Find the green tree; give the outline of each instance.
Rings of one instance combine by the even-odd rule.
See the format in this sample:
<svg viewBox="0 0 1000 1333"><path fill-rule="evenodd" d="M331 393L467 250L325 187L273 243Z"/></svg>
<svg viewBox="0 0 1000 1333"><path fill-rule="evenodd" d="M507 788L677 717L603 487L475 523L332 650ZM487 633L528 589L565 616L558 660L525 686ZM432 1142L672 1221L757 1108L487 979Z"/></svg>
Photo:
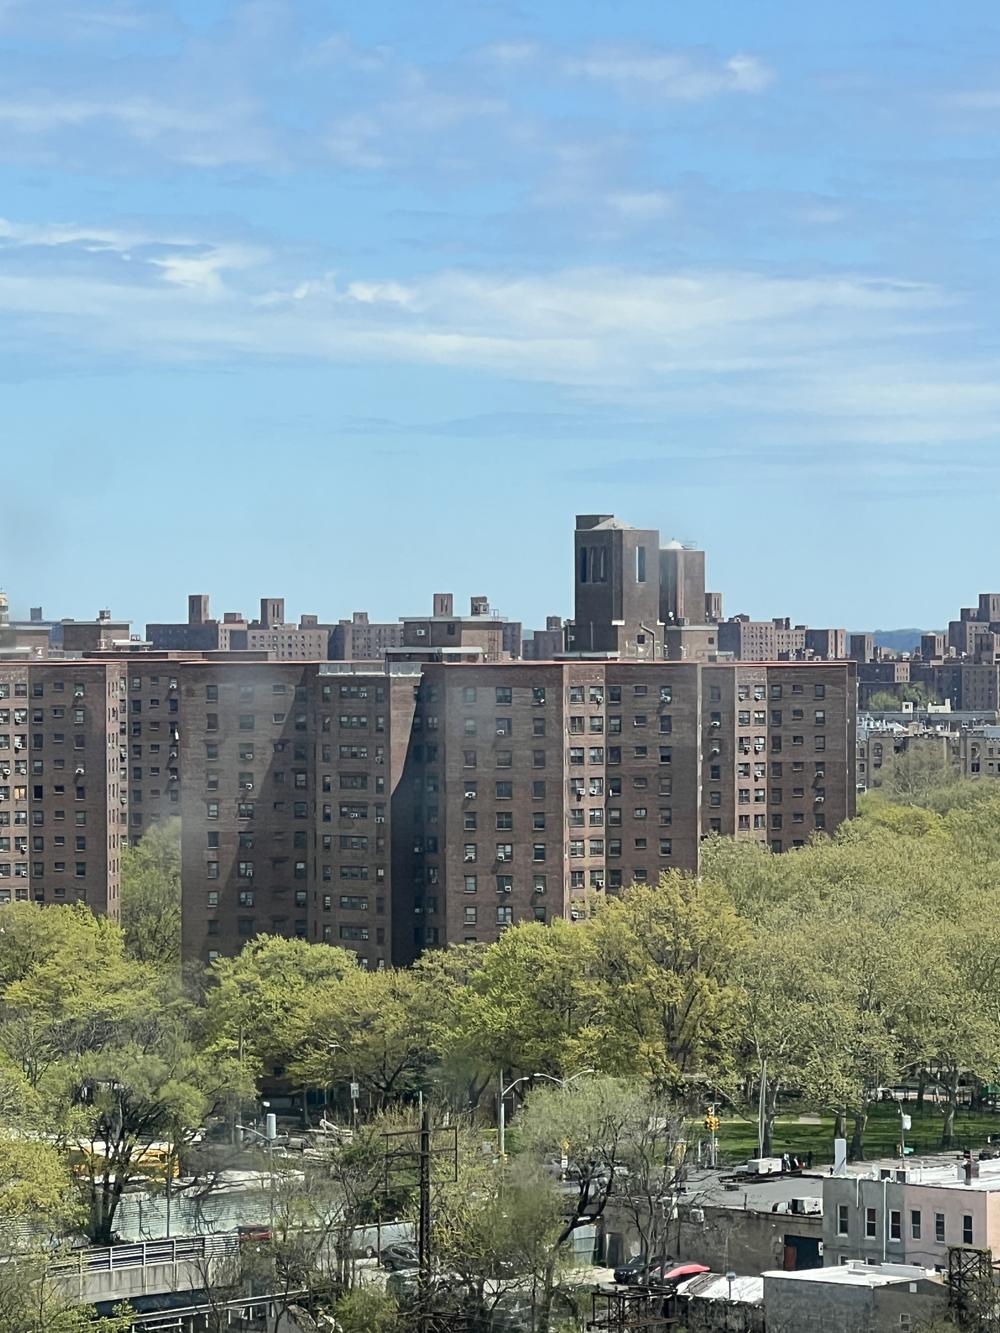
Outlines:
<svg viewBox="0 0 1000 1333"><path fill-rule="evenodd" d="M709 1087L732 1078L739 1030L739 991L732 979L733 967L749 935L725 886L719 882L668 871L655 886L634 885L620 897L599 900L585 929L594 1057L610 1072L641 1077L661 1091Z"/></svg>
<svg viewBox="0 0 1000 1333"><path fill-rule="evenodd" d="M174 972L179 971L181 946L181 836L179 819L171 819L165 823L151 826L136 847L125 843L121 849L121 920L127 952L134 958L148 965Z"/></svg>
<svg viewBox="0 0 1000 1333"><path fill-rule="evenodd" d="M112 1316L99 1318L93 1308L79 1304L71 1291L66 1291L62 1284L46 1275L47 1256L40 1254L24 1254L16 1257L8 1256L0 1265L0 1333L127 1333L132 1323L126 1305Z"/></svg>

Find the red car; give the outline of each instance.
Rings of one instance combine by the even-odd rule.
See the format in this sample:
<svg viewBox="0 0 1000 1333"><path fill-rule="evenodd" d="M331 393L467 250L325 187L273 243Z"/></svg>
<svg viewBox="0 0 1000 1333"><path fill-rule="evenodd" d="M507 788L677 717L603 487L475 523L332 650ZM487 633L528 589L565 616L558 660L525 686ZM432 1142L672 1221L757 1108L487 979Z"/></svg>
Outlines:
<svg viewBox="0 0 1000 1333"><path fill-rule="evenodd" d="M668 1266L668 1261L659 1266L653 1265L649 1270L640 1280L640 1285L663 1286L674 1286L687 1279L711 1271L707 1266L695 1263Z"/></svg>

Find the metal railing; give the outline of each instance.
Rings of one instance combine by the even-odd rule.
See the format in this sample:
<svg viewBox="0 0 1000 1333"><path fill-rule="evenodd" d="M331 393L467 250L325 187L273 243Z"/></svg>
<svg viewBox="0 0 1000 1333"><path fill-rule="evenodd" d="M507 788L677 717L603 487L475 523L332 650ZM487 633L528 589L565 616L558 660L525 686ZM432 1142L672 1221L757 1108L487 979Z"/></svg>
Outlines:
<svg viewBox="0 0 1000 1333"><path fill-rule="evenodd" d="M129 1244L81 1249L72 1256L49 1264L47 1270L50 1276L69 1276L89 1273L118 1271L122 1269L203 1260L219 1255L233 1252L239 1248L239 1240L235 1234L207 1234L202 1236L165 1239Z"/></svg>

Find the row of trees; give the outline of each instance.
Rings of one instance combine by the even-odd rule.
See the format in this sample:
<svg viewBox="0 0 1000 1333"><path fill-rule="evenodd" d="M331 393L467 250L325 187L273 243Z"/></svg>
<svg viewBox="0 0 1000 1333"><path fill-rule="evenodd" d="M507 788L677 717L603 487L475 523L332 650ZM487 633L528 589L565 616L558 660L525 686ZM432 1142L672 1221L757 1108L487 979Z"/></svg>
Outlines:
<svg viewBox="0 0 1000 1333"><path fill-rule="evenodd" d="M905 1078L943 1086L942 1145L951 1145L960 1086L1000 1078L1000 802L985 788L953 784L904 807L872 800L859 819L789 855L718 839L706 842L701 876L674 874L591 904L585 921L515 926L492 947L462 946L427 954L410 970L364 971L348 951L265 936L197 978L183 976L178 955L179 863L175 830L157 830L127 856L122 927L80 909L13 904L0 909L0 1200L0 1223L25 1221L54 1235L77 1230L99 1244L112 1240L122 1195L145 1173L143 1145L160 1140L175 1154L212 1115L236 1120L265 1077L290 1080L305 1105L357 1081L366 1117L402 1113L421 1091L474 1124L493 1120L497 1082L590 1069L659 1101L665 1123L719 1099L742 1111L755 1106L765 1067L765 1149L782 1091L796 1090L806 1105L834 1115L862 1156L867 1120L880 1088Z"/></svg>

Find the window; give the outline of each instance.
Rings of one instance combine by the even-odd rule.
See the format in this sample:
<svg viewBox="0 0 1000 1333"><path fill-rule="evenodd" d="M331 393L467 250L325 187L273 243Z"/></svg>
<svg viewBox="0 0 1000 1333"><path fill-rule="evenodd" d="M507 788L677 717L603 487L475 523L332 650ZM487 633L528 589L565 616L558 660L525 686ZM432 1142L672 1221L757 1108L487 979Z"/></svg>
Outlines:
<svg viewBox="0 0 1000 1333"><path fill-rule="evenodd" d="M532 878L533 888L533 892L537 894L544 894L546 891L546 874L534 874Z"/></svg>
<svg viewBox="0 0 1000 1333"><path fill-rule="evenodd" d="M542 843L533 843L533 853L532 858L533 862L544 862L546 858L546 844Z"/></svg>
<svg viewBox="0 0 1000 1333"><path fill-rule="evenodd" d="M477 844L468 844L464 844L464 852L463 854L465 862L475 862L477 858Z"/></svg>
<svg viewBox="0 0 1000 1333"><path fill-rule="evenodd" d="M477 875L464 875L464 893L476 893L477 889Z"/></svg>
<svg viewBox="0 0 1000 1333"><path fill-rule="evenodd" d="M945 1215L937 1211L934 1216L935 1220L935 1241L939 1243L944 1243L945 1239Z"/></svg>
<svg viewBox="0 0 1000 1333"><path fill-rule="evenodd" d="M865 1213L865 1232L866 1238L877 1238L877 1213L875 1207L867 1207Z"/></svg>
<svg viewBox="0 0 1000 1333"><path fill-rule="evenodd" d="M814 687L814 697L817 699L821 699L825 698L825 684L816 684Z"/></svg>
<svg viewBox="0 0 1000 1333"><path fill-rule="evenodd" d="M921 1238L921 1214L920 1210L911 1210L910 1217L911 1238L918 1240Z"/></svg>
<svg viewBox="0 0 1000 1333"><path fill-rule="evenodd" d="M510 894L513 889L513 877L509 875L496 875L495 880L497 893Z"/></svg>
<svg viewBox="0 0 1000 1333"><path fill-rule="evenodd" d="M509 781L498 781L495 785L495 795L497 800L508 800L512 799L513 793L513 784Z"/></svg>
<svg viewBox="0 0 1000 1333"><path fill-rule="evenodd" d="M892 1209L889 1215L889 1239L895 1241L901 1240L901 1214L899 1210Z"/></svg>
<svg viewBox="0 0 1000 1333"><path fill-rule="evenodd" d="M532 689L532 703L535 705L544 705L546 698L546 694L545 687L541 686L534 686Z"/></svg>
<svg viewBox="0 0 1000 1333"><path fill-rule="evenodd" d="M963 1225L963 1244L970 1245L974 1244L973 1220L973 1216L969 1214L964 1214L962 1219Z"/></svg>
<svg viewBox="0 0 1000 1333"><path fill-rule="evenodd" d="M471 704L476 702L477 694L476 686L467 686L463 688L463 701L467 704Z"/></svg>
<svg viewBox="0 0 1000 1333"><path fill-rule="evenodd" d="M510 925L513 921L513 910L511 906L499 905L496 909L496 920L498 925Z"/></svg>
<svg viewBox="0 0 1000 1333"><path fill-rule="evenodd" d="M847 1236L849 1232L849 1207L845 1204L840 1204L837 1210L837 1232L838 1236Z"/></svg>
<svg viewBox="0 0 1000 1333"><path fill-rule="evenodd" d="M510 810L496 812L496 829L500 831L507 831L512 830L513 824L513 815Z"/></svg>
<svg viewBox="0 0 1000 1333"><path fill-rule="evenodd" d="M495 859L499 862L507 862L512 861L513 855L513 845L509 843L496 843L496 855Z"/></svg>
<svg viewBox="0 0 1000 1333"><path fill-rule="evenodd" d="M664 838L659 839L659 851L661 857L669 857L672 853L672 839Z"/></svg>
<svg viewBox="0 0 1000 1333"><path fill-rule="evenodd" d="M497 686L495 693L495 700L497 704L510 704L512 701L512 687Z"/></svg>
<svg viewBox="0 0 1000 1333"><path fill-rule="evenodd" d="M466 926L472 926L477 924L477 907L474 905L464 907L464 922Z"/></svg>

